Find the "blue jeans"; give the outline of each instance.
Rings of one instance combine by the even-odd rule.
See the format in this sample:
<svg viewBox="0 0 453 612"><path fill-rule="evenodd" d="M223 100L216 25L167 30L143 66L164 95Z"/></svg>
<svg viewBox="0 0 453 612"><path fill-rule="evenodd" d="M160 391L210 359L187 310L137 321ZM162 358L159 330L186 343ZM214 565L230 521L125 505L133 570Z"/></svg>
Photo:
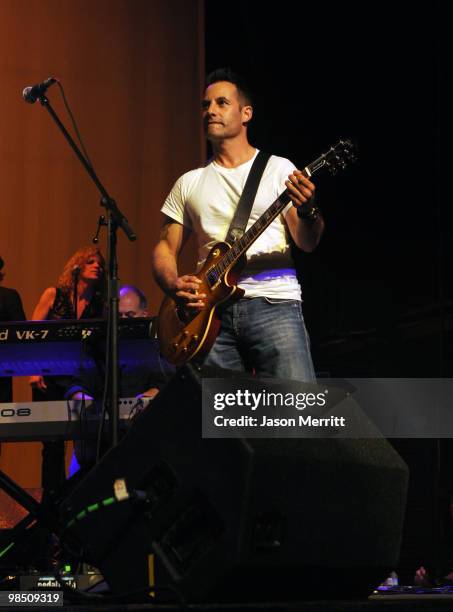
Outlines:
<svg viewBox="0 0 453 612"><path fill-rule="evenodd" d="M271 376L298 380L304 382L315 382L315 374L310 351L310 344L303 318L300 300L283 300L257 297L248 299L244 298L223 309L221 329L213 347L205 360L205 365L240 371L254 371L259 376Z"/></svg>

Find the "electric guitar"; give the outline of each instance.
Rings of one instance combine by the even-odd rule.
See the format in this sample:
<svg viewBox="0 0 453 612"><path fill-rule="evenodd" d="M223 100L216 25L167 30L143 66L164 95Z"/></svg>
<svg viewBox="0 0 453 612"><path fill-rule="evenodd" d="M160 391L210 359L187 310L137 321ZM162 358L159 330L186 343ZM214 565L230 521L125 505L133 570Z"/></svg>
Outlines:
<svg viewBox="0 0 453 612"><path fill-rule="evenodd" d="M286 189L249 229L231 245L225 242L219 242L214 245L199 272L195 275L202 281L197 292L206 294L204 309L193 312L170 297L164 299L160 308L157 324L157 336L162 354L172 364L181 365L191 360L198 361L202 360L210 350L219 331L220 321L217 311L218 306L240 299L244 295L244 291L236 285L240 273L246 264L246 251L284 209L291 200ZM355 148L350 140L340 140L337 144L304 168L303 173L308 177L325 167L332 175L344 169L355 160Z"/></svg>

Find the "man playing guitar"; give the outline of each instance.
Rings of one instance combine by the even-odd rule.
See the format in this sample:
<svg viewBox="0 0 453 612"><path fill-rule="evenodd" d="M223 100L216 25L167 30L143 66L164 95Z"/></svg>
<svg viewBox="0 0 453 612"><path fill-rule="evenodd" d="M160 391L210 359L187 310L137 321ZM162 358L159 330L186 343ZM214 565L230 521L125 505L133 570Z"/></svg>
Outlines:
<svg viewBox="0 0 453 612"><path fill-rule="evenodd" d="M247 263L237 282L238 288L245 290L244 296L235 302L227 301L219 307L220 327L215 343L205 359L205 364L235 370L254 370L259 376L274 376L309 382L315 379L308 338L301 309L301 290L291 256L288 231L299 249L310 252L318 245L324 229L324 221L313 200L315 185L287 159L271 155L262 176L247 227L252 225L286 187L291 201L247 251ZM206 166L186 173L177 180L162 208L164 222L159 241L153 252L153 267L156 280L167 295L193 316L205 308L207 296L200 279L194 275L178 275L177 258L191 231L195 233L199 242L199 270L210 250L218 242L224 240L251 167L258 152L248 141L247 129L253 113L251 96L241 78L227 69L220 69L209 75L202 105L204 128L213 150L213 157Z"/></svg>

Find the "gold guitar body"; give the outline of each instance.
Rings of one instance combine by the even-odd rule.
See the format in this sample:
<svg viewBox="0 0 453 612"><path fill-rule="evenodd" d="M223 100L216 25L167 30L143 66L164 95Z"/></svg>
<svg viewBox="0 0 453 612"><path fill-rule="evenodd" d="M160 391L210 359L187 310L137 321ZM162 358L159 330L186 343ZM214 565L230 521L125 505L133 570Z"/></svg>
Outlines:
<svg viewBox="0 0 453 612"><path fill-rule="evenodd" d="M195 275L202 281L197 292L206 294L205 305L202 310L191 312L177 304L172 298L166 297L162 303L158 316L157 333L160 349L164 357L171 363L175 365L181 365L191 360L200 361L205 357L213 345L220 327L220 319L217 312L217 307L239 299L243 296L244 291L236 286L238 275L246 260L245 256L241 257L232 267L223 272L215 282L212 281L212 270L220 260L230 249L230 244L223 242L218 242L211 250L201 270Z"/></svg>

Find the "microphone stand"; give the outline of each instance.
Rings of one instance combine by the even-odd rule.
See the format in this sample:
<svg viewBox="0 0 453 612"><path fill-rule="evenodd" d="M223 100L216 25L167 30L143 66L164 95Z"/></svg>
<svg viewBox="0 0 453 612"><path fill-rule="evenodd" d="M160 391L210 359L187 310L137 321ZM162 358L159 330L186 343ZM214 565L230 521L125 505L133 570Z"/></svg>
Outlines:
<svg viewBox="0 0 453 612"><path fill-rule="evenodd" d="M41 104L49 113L101 194L100 202L107 212L108 239L107 260L108 297L107 334L109 350L107 355L106 382L108 390L108 407L110 419L111 435L111 447L117 446L118 440L119 417L118 410L118 389L119 385L118 366L118 272L117 253L116 249L117 243L117 229L121 228L130 241L135 241L137 237L124 215L117 206L116 202L111 198L94 171L60 120L46 96L42 93L38 98Z"/></svg>

